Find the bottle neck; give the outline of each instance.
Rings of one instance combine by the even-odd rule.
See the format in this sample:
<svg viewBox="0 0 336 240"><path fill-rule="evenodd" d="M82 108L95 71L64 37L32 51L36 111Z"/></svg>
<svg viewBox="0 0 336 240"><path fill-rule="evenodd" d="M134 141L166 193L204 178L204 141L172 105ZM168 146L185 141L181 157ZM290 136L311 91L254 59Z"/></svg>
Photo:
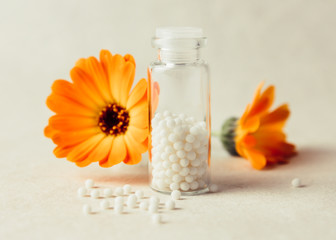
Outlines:
<svg viewBox="0 0 336 240"><path fill-rule="evenodd" d="M168 63L173 63L177 64L190 63L197 62L200 58L200 49L194 49L186 50L166 49L160 48L162 49L158 49L158 58L161 62Z"/></svg>

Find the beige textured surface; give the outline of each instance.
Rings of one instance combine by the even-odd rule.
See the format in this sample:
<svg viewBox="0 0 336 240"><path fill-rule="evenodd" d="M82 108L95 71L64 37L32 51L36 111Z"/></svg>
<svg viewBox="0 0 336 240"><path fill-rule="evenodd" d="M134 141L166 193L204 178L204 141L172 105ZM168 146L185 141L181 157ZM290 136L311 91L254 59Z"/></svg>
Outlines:
<svg viewBox="0 0 336 240"><path fill-rule="evenodd" d="M336 32L335 1L305 1L301 0L267 1L170 1L13 1L1 2L0 13L0 73L0 113L0 239L134 239L207 239L336 239L336 127L335 95L336 89ZM290 140L298 145L299 154L290 164L263 171L253 171L245 160L227 157L218 141L214 139L212 166L213 181L220 185L220 193L185 198L177 203L178 210L171 212L162 212L164 223L159 227L151 224L149 215L137 211L118 216L109 211L87 217L82 215L81 205L91 199L77 199L76 191L86 178L93 178L101 186L118 186L128 183L145 190L147 195L154 194L147 186L145 161L141 166L120 166L110 169L101 169L96 166L81 169L62 159L56 159L52 154L53 144L41 134L50 114L44 103L53 81L58 78L68 78L68 72L78 58L97 54L102 47L123 54L132 53L137 61L137 79L146 76L146 66L155 56L155 51L149 46L155 27L161 25L186 25L203 27L210 41L203 54L210 64L212 77L212 106L213 129L219 129L224 119L232 115L240 115L260 80L266 80L266 84L275 84L277 91L276 104L288 101L293 112L286 129ZM295 177L301 178L306 187L296 189L291 188L290 181ZM98 207L98 201L93 201L94 207ZM168 196L160 195L163 200Z"/></svg>

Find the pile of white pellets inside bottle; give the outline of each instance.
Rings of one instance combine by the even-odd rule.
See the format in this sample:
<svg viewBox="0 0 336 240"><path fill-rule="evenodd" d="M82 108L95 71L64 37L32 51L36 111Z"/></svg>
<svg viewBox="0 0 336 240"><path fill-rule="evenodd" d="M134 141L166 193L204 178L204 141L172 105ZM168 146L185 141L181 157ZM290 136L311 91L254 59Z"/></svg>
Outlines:
<svg viewBox="0 0 336 240"><path fill-rule="evenodd" d="M151 151L152 157L152 187L160 191L167 192L178 190L184 192L201 190L207 187L208 177L208 172L209 134L204 121L196 121L195 118L187 116L184 114L174 114L167 111L161 113L156 113L151 122L152 130L152 147Z"/></svg>

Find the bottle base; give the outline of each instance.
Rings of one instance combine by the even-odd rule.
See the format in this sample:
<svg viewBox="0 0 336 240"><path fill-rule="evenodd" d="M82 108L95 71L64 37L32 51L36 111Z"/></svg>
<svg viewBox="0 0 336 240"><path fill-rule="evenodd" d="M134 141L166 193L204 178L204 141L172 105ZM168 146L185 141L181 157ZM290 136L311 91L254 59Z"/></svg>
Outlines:
<svg viewBox="0 0 336 240"><path fill-rule="evenodd" d="M205 187L205 188L192 191L181 191L181 195L184 196L191 196L204 194L210 192L209 187ZM162 190L157 189L151 186L150 187L151 189L155 191L163 194L170 195L172 191L168 191Z"/></svg>

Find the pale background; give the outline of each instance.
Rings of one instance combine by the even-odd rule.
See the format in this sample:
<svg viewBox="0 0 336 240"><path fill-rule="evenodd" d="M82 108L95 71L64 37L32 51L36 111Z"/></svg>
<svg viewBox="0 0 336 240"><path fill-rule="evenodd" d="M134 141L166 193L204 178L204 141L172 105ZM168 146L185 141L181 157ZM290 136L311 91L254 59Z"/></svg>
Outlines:
<svg viewBox="0 0 336 240"><path fill-rule="evenodd" d="M1 111L0 126L0 239L89 239L96 238L129 239L136 237L143 239L187 239L192 237L196 239L214 238L221 239L336 239L336 156L335 152L336 130L336 95L336 1L329 0L237 1L183 1L179 0L169 1L79 1L2 1L0 3L0 107ZM43 130L51 113L45 106L45 99L49 95L52 82L57 78L69 79L69 72L78 58L99 55L100 49L107 49L114 53L132 53L137 63L136 80L146 77L146 67L156 56L155 50L151 48L150 41L157 26L189 26L202 27L208 39L208 46L202 52L211 67L212 110L213 130L219 129L224 120L232 115L240 116L253 95L254 90L260 81L276 85L276 104L289 102L292 113L286 128L289 139L297 145L300 154L290 164L263 171L254 171L246 161L228 157L215 138L213 150L213 180L220 185L220 193L194 197L178 202L180 209L170 213L162 212L165 223L161 226L152 226L149 215L139 212L116 216L111 211L86 217L81 214L82 203L91 201L78 199L75 192L87 177L94 178L100 186L117 186L130 183L153 195L147 186L145 165L133 167L119 167L107 170L92 166L81 170L63 159L57 159L52 155L53 143L43 136ZM295 177L301 177L306 186L299 189L290 189L290 180Z"/></svg>

